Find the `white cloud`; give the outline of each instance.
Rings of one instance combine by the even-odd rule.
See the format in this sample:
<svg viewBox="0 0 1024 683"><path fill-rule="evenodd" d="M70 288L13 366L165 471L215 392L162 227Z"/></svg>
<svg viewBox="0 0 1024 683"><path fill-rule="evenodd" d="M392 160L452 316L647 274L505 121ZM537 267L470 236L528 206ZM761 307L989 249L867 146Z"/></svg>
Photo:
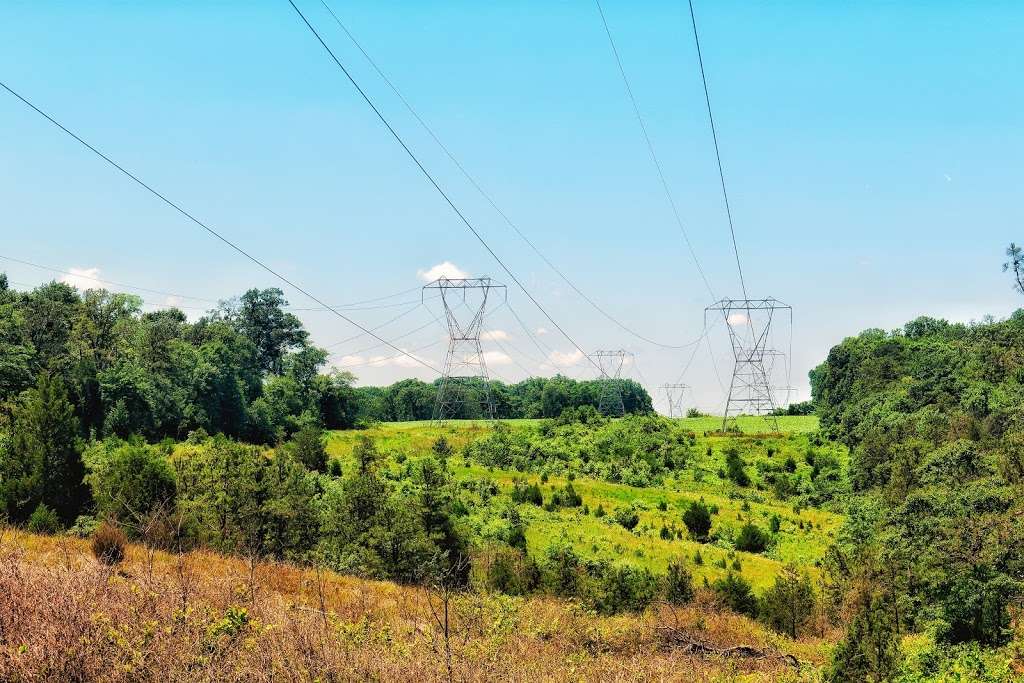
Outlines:
<svg viewBox="0 0 1024 683"><path fill-rule="evenodd" d="M340 358L338 365L342 367L354 365L363 364L366 360L363 356L357 355L345 355Z"/></svg>
<svg viewBox="0 0 1024 683"><path fill-rule="evenodd" d="M487 351L483 353L483 361L489 366L499 366L508 365L513 362L510 356L503 352L499 351Z"/></svg>
<svg viewBox="0 0 1024 683"><path fill-rule="evenodd" d="M80 290L84 290L101 288L102 284L96 281L100 276L101 271L98 267L88 268L80 268L70 267L68 274L61 276L60 281L73 287Z"/></svg>
<svg viewBox="0 0 1024 683"><path fill-rule="evenodd" d="M182 306L184 302L181 298L176 296L171 295L166 297L164 301L164 305L168 307L178 307Z"/></svg>
<svg viewBox="0 0 1024 683"><path fill-rule="evenodd" d="M469 277L468 273L449 261L444 261L426 270L421 270L417 271L418 277L426 282L430 282L442 277L454 279L460 279Z"/></svg>
<svg viewBox="0 0 1024 683"><path fill-rule="evenodd" d="M733 313L728 316L727 321L728 325L735 326L744 325L748 323L749 319L747 315L743 313Z"/></svg>
<svg viewBox="0 0 1024 683"><path fill-rule="evenodd" d="M583 352L577 349L569 352L552 351L548 357L552 364L556 366L568 366L575 365L583 360L584 356Z"/></svg>
<svg viewBox="0 0 1024 683"><path fill-rule="evenodd" d="M548 334L549 330L548 329L543 327L539 327L538 329L537 327L536 333L538 336L542 336Z"/></svg>
<svg viewBox="0 0 1024 683"><path fill-rule="evenodd" d="M505 330L490 330L482 332L481 339L491 341L497 340L500 341L507 340L511 337Z"/></svg>

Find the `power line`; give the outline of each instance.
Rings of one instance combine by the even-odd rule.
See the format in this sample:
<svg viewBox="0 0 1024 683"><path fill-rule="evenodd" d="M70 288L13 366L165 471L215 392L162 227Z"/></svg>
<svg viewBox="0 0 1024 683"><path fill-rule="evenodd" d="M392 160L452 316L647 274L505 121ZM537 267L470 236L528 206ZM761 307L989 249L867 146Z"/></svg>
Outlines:
<svg viewBox="0 0 1024 683"><path fill-rule="evenodd" d="M713 138L722 191L726 210L735 258L744 298L748 298L745 281L740 259L724 174L723 165L720 153L715 122L710 101L709 90L703 63L695 14L692 0L688 0L696 48L711 130Z"/></svg>
<svg viewBox="0 0 1024 683"><path fill-rule="evenodd" d="M529 246L532 251L578 295L601 315L627 333L651 345L669 349L685 349L693 343L680 345L666 344L644 336L609 313L584 292L559 268L554 264L498 205L491 195L487 192L427 123L351 32L325 0L320 0L333 19L378 75L399 99L409 112L466 179L512 230Z"/></svg>
<svg viewBox="0 0 1024 683"><path fill-rule="evenodd" d="M53 272L98 283L112 285L148 293L217 304L216 300L208 299L171 292L132 285L99 278L81 273L76 273L69 271L42 265L25 260L4 255L0 255L0 259L39 269Z"/></svg>
<svg viewBox="0 0 1024 683"><path fill-rule="evenodd" d="M716 298L697 256L680 215L649 134L635 97L602 7L599 0L595 0L602 22L605 31L625 87L628 96L641 129L649 154L656 169L663 189L675 219L697 269L712 299Z"/></svg>
<svg viewBox="0 0 1024 683"><path fill-rule="evenodd" d="M302 287L296 284L194 216L179 205L159 192L69 129L0 80L0 85L12 95L127 177L208 233L278 279L342 319L397 351L404 352L368 329L324 302ZM414 356L406 354L417 362L434 371L439 372L436 368Z"/></svg>
<svg viewBox="0 0 1024 683"><path fill-rule="evenodd" d="M289 3L316 39L370 107L410 158L465 225L505 272L560 333L585 355L582 348L554 319L512 272L438 183L416 156L327 44L295 3L294 0L288 0Z"/></svg>

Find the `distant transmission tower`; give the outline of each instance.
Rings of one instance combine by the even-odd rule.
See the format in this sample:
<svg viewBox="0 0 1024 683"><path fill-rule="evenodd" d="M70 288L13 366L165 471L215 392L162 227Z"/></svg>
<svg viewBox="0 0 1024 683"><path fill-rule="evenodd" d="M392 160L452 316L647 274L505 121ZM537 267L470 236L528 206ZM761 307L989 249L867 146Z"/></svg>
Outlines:
<svg viewBox="0 0 1024 683"><path fill-rule="evenodd" d="M598 405L599 412L603 415L621 417L625 415L625 408L620 385L622 370L627 358L633 357L630 352L620 349L618 350L598 350L592 353L590 357L599 369L600 394Z"/></svg>
<svg viewBox="0 0 1024 683"><path fill-rule="evenodd" d="M669 418L684 417L683 402L685 391L689 389L689 385L675 383L677 384L665 384L660 387L665 393L669 411Z"/></svg>
<svg viewBox="0 0 1024 683"><path fill-rule="evenodd" d="M742 414L763 415L770 421L774 429L778 431L778 422L774 412L776 407L773 396L771 382L772 369L777 358L784 354L767 348L771 327L777 312L788 310L792 326L792 308L773 298L761 299L723 299L705 309L705 319L708 311L721 313L726 323L734 357L734 369L723 418L723 431L727 428L730 420Z"/></svg>
<svg viewBox="0 0 1024 683"><path fill-rule="evenodd" d="M449 336L449 344L435 403L433 419L440 422L450 419L464 417L467 404L479 406L481 414L492 421L495 417L495 407L481 343L481 334L488 301L494 291L499 289L507 301L507 288L488 277L476 278L450 278L442 277L422 287L425 301L426 290L438 290L445 312ZM466 308L471 317L465 313L460 317L458 309Z"/></svg>

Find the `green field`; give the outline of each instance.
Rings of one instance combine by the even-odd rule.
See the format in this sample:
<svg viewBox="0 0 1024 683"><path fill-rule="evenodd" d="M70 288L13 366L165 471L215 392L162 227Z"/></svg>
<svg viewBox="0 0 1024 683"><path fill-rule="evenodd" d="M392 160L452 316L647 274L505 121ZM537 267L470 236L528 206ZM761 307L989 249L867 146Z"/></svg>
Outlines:
<svg viewBox="0 0 1024 683"><path fill-rule="evenodd" d="M782 565L792 562L807 568L813 575L842 520L838 514L813 507L797 508L792 501L779 500L770 489L758 490L757 477L761 467L791 457L797 462L796 475L810 471L803 459L809 443L809 435L817 426L816 417L779 417L781 434L764 434L763 418L743 418L739 425L744 434L726 436L716 432L720 418L690 418L673 421L673 428L695 432L694 460L655 486L638 487L576 475L572 483L586 507L548 510L529 504L517 505L527 526L529 552L538 557L553 543L569 543L581 557L633 563L663 573L671 556L686 556L697 579L715 580L739 561L740 571L759 591L772 582ZM453 448L448 468L460 486L471 513L465 518L476 541L499 538L506 523L501 512L512 503L510 493L515 480L540 484L545 498L569 482L566 473L550 474L544 484L539 473L488 467L463 457L463 448L473 440L486 437L494 429L490 423L466 421L440 425L427 422L383 423L366 430L331 432L327 451L346 468L351 466L351 452L359 436L371 437L395 471L428 452L437 438L443 435ZM712 531L722 539L710 544L689 540L680 516L691 501L700 499L718 508ZM747 520L767 530L773 515L781 519L771 547L762 555L735 551L728 540ZM742 450L755 483L743 489L718 475L724 463L723 451L730 446ZM631 532L614 522L611 513L620 506L636 505L641 523ZM506 422L513 432L531 434L541 426L539 419ZM490 484L497 486L498 495L480 494ZM693 567L693 557L699 551L704 563ZM601 518L593 514L600 506L609 514ZM672 538L662 539L662 526L668 529ZM845 451L829 446L842 455L845 466Z"/></svg>

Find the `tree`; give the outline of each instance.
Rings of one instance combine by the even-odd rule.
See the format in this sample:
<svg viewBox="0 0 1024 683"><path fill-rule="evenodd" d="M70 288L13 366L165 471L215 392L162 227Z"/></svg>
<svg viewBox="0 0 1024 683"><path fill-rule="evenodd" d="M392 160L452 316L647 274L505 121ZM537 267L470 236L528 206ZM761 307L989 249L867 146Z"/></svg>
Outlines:
<svg viewBox="0 0 1024 683"><path fill-rule="evenodd" d="M238 331L251 341L255 349L255 362L260 371L282 374L284 356L289 351L305 344L309 334L302 328L301 321L294 315L283 310L288 304L281 290L276 288L262 289L250 289L238 299L221 305L219 315L231 322Z"/></svg>
<svg viewBox="0 0 1024 683"><path fill-rule="evenodd" d="M774 584L763 596L760 611L762 618L774 629L795 639L812 616L816 601L813 587L809 576L804 572L800 572L795 565L790 564L786 566L776 578Z"/></svg>
<svg viewBox="0 0 1024 683"><path fill-rule="evenodd" d="M676 557L669 561L667 574L665 580L665 598L671 605L682 605L690 602L694 596L694 592L691 573L682 557Z"/></svg>
<svg viewBox="0 0 1024 683"><path fill-rule="evenodd" d="M1002 267L1004 272L1011 271L1015 280L1015 289L1022 294L1024 294L1024 250L1019 246L1012 242L1007 248L1005 253L1009 260L1005 262Z"/></svg>
<svg viewBox="0 0 1024 683"><path fill-rule="evenodd" d="M741 576L730 571L725 577L717 580L713 584L713 589L721 601L728 607L738 613L753 617L757 616L757 600L752 591L750 583Z"/></svg>
<svg viewBox="0 0 1024 683"><path fill-rule="evenodd" d="M292 455L297 461L311 471L323 472L327 470L328 455L323 440L323 431L317 425L306 425L294 434L288 445Z"/></svg>
<svg viewBox="0 0 1024 683"><path fill-rule="evenodd" d="M94 448L85 454L90 471L85 478L91 489L99 515L129 526L141 523L155 510L167 508L174 500L176 492L176 483L173 471L157 447L119 442L113 442L106 448Z"/></svg>
<svg viewBox="0 0 1024 683"><path fill-rule="evenodd" d="M712 525L711 512L710 508L701 501L692 501L683 515L683 521L692 537L697 540L706 540L710 531Z"/></svg>
<svg viewBox="0 0 1024 683"><path fill-rule="evenodd" d="M747 521L741 529L735 540L735 545L738 550L754 553L760 553L764 551L770 542L770 537L763 529Z"/></svg>
<svg viewBox="0 0 1024 683"><path fill-rule="evenodd" d="M45 503L66 523L71 523L80 511L87 496L82 483L84 470L80 455L81 450L77 434L78 424L62 380L45 372L40 374L36 387L25 392L13 411L13 437L6 456L0 464L0 484L10 517L18 521L24 520L40 503Z"/></svg>
<svg viewBox="0 0 1024 683"><path fill-rule="evenodd" d="M891 680L897 669L900 658L899 640L891 617L892 611L881 596L870 592L864 592L858 598L857 611L847 628L844 639L834 648L830 664L825 674L825 680L829 683L845 683L849 681L863 681L871 683L884 683Z"/></svg>
<svg viewBox="0 0 1024 683"><path fill-rule="evenodd" d="M726 465L728 478L737 485L743 487L749 486L751 482L749 476L745 470L745 463L742 457L734 447L730 447L726 452Z"/></svg>

